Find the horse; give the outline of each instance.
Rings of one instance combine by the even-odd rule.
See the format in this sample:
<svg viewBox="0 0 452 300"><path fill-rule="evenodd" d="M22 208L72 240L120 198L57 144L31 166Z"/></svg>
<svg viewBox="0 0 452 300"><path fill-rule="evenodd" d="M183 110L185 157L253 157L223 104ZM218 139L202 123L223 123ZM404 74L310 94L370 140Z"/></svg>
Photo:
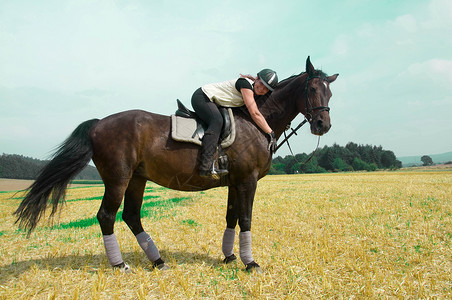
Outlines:
<svg viewBox="0 0 452 300"><path fill-rule="evenodd" d="M66 188L70 181L92 160L97 168L105 187L105 191L97 216L103 238L106 254L110 265L128 271L129 267L123 260L114 231L115 217L123 200L124 204L122 218L135 236L139 244L154 267L161 269L169 268L162 258L153 240L142 226L140 214L145 187L148 180L167 188L183 191L199 191L228 185L226 228L223 235L222 248L225 264L238 259L233 252L237 223L240 227L239 238L239 255L247 271L263 272L253 257L251 247L251 226L253 202L258 181L269 172L273 153L268 148L268 139L243 108L233 110L236 132L236 138L233 144L223 150L229 159L229 171L227 183L221 179L199 177L198 170L200 159L200 146L192 144L172 140L170 117L141 110L130 110L111 115L103 119L94 119L82 122L57 149L49 162L40 172L36 180L26 191L26 195L14 213L19 227L27 230L29 236L47 209L51 205L50 217L58 211L64 201ZM330 76L314 68L308 55L306 62L306 71L281 81L270 95L259 105L259 109L279 139L288 124L301 112L309 122L311 134L320 136L328 132L331 126L328 106L331 96L330 84L336 80L338 74Z"/></svg>

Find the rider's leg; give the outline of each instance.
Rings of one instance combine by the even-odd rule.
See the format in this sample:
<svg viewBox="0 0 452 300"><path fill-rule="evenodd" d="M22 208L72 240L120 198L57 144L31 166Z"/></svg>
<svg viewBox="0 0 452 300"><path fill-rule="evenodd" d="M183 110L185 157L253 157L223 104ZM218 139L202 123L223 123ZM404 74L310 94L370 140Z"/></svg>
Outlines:
<svg viewBox="0 0 452 300"><path fill-rule="evenodd" d="M217 150L219 138L223 124L223 119L221 114L215 103L211 102L201 89L199 89L192 95L192 106L198 115L208 126L204 134L201 152L200 174L206 176L210 175L212 173L213 167L214 156ZM225 170L214 170L220 174L226 172Z"/></svg>

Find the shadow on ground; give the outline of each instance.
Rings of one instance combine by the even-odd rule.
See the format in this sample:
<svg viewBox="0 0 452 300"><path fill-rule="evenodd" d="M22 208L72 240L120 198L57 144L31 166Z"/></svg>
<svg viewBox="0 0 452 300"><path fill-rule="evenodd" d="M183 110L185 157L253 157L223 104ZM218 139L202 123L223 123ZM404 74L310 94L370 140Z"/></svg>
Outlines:
<svg viewBox="0 0 452 300"><path fill-rule="evenodd" d="M36 268L42 270L83 270L90 273L95 273L101 269L111 269L105 254L100 254L92 255L86 254L84 255L71 255L60 257L52 257L15 262L0 267L0 285L6 284L12 278L17 278L31 269ZM207 254L203 254L180 251L174 252L162 250L160 252L163 259L172 267L175 262L177 265L188 264L200 264L209 265L213 268L217 268L224 265L220 259L211 257ZM123 260L132 267L132 269L139 267L149 271L153 270L151 262L146 257L141 250L136 252L129 252L123 253Z"/></svg>

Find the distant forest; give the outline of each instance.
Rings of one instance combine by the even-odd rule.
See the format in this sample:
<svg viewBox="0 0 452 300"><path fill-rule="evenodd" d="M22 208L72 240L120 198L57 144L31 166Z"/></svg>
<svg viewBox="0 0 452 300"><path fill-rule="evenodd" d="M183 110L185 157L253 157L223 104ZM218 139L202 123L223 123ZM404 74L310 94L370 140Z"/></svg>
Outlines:
<svg viewBox="0 0 452 300"><path fill-rule="evenodd" d="M381 146L361 145L351 142L344 147L335 144L332 146L325 146L317 150L309 161L306 162L312 154L296 154L295 156L289 155L283 158L279 156L273 159L270 174L318 173L346 171L374 171L378 169L397 169L402 167L402 163L398 160L392 151L384 150ZM48 161L45 161L14 154L4 154L0 156L0 178L21 179L36 179L39 172ZM73 179L80 180L99 180L100 177L95 167L89 165Z"/></svg>
<svg viewBox="0 0 452 300"><path fill-rule="evenodd" d="M326 146L318 149L307 163L306 162L312 154L309 155L304 153L293 156L289 155L283 158L279 156L273 159L271 169L269 174L283 174L306 173L318 173L348 171L374 171L378 169L398 169L402 167L402 163L398 160L393 152L388 150L384 150L381 146L361 145L351 142L344 147L335 144L332 146Z"/></svg>
<svg viewBox="0 0 452 300"><path fill-rule="evenodd" d="M10 154L2 154L0 157L0 178L19 179L27 179L32 180L36 179L39 172L47 163L48 161L31 158L20 155ZM89 165L73 179L80 180L101 180L100 176L96 168L90 165Z"/></svg>

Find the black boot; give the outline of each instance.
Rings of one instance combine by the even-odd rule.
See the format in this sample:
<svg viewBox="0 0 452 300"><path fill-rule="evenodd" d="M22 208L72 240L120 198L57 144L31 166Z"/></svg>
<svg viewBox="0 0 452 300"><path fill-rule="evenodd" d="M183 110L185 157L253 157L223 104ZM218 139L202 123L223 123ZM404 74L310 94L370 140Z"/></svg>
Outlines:
<svg viewBox="0 0 452 300"><path fill-rule="evenodd" d="M199 175L202 177L210 177L215 179L219 179L220 177L228 174L228 171L223 169L219 169L215 167L214 158L217 151L217 145L218 137L210 135L207 132L203 138L203 142L201 152L201 162L199 170Z"/></svg>

